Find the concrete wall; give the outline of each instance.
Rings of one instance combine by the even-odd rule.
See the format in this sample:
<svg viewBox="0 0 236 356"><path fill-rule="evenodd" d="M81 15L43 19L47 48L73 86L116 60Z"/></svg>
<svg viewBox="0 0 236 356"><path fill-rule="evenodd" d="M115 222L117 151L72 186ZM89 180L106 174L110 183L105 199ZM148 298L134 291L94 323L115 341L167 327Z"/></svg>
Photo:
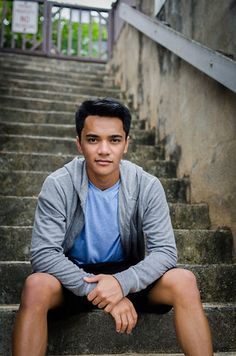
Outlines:
<svg viewBox="0 0 236 356"><path fill-rule="evenodd" d="M236 94L227 89L191 66L126 24L123 28L115 45L110 67L115 72L117 85L121 85L123 94L133 105L137 111L140 125L148 128L157 127L158 141L166 144L166 158L175 159L178 163L178 177L186 176L191 178L190 202L205 202L209 204L212 227L225 226L231 227L236 241ZM165 6L160 15L161 19L167 21L173 28L215 50L219 50L236 59L235 22L236 14L236 1L230 0L205 0L167 0ZM153 14L154 2L150 0L138 0L137 7L147 14Z"/></svg>

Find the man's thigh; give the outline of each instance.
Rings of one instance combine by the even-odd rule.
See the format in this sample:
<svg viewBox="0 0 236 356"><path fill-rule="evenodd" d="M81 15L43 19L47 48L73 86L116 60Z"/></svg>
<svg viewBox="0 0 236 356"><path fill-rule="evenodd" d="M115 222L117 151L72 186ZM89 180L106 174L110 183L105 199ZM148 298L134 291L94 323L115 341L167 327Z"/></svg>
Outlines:
<svg viewBox="0 0 236 356"><path fill-rule="evenodd" d="M168 304L169 303L157 302L152 302L149 297L150 294L153 288L155 288L155 285L159 283L159 279L145 289L135 293L129 294L127 297L130 299L134 306L137 312L152 313L160 314L164 314L168 312L172 309L172 305Z"/></svg>

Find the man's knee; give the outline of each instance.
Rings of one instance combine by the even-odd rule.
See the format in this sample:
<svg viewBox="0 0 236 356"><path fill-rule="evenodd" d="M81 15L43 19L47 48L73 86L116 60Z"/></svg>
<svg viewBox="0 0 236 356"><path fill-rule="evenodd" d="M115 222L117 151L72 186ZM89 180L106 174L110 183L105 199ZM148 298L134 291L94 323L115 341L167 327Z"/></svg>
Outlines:
<svg viewBox="0 0 236 356"><path fill-rule="evenodd" d="M21 307L27 308L42 309L48 309L54 306L57 302L61 298L60 293L62 296L62 289L59 281L54 277L48 274L44 273L35 273L29 276L28 276L24 284L24 285L21 297Z"/></svg>
<svg viewBox="0 0 236 356"><path fill-rule="evenodd" d="M197 299L200 299L200 295L199 290L197 285L197 281L195 276L191 271L179 268L172 270L173 271L169 281L170 287L172 289L173 295L176 300L186 302L186 300L193 301Z"/></svg>

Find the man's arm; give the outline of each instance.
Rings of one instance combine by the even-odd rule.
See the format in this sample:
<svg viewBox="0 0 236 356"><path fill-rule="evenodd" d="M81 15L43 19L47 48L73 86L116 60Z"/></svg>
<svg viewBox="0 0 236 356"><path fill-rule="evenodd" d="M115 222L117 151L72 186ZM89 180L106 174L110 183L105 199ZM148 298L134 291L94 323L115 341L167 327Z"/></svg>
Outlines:
<svg viewBox="0 0 236 356"><path fill-rule="evenodd" d="M43 272L48 273L56 277L61 282L63 286L77 295L84 296L88 294L98 283L87 283L84 281L84 277L93 275L86 273L66 257L64 253L63 247L66 231L66 222L67 218L66 213L66 206L65 195L57 181L53 177L49 176L45 181L39 196L36 210L35 219L32 237L31 252L31 261L34 272Z"/></svg>
<svg viewBox="0 0 236 356"><path fill-rule="evenodd" d="M146 256L142 261L122 272L114 274L114 276L119 282L122 288L123 294L125 296L131 293L144 289L163 275L168 270L176 266L177 258L176 244L170 217L169 210L164 190L159 180L153 177L153 180L146 185L145 191L140 198L139 204L142 204L139 208L142 212L142 229L146 239Z"/></svg>

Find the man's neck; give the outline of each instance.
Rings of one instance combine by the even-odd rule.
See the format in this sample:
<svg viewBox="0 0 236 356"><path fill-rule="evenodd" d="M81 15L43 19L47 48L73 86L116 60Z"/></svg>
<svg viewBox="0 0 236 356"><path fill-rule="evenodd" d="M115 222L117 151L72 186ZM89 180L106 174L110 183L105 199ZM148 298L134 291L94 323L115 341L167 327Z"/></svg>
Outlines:
<svg viewBox="0 0 236 356"><path fill-rule="evenodd" d="M90 175L88 175L88 178L91 183L96 187L101 190L105 190L110 188L116 184L119 181L120 177L119 175L115 177L110 177L112 176L106 177L94 177Z"/></svg>

